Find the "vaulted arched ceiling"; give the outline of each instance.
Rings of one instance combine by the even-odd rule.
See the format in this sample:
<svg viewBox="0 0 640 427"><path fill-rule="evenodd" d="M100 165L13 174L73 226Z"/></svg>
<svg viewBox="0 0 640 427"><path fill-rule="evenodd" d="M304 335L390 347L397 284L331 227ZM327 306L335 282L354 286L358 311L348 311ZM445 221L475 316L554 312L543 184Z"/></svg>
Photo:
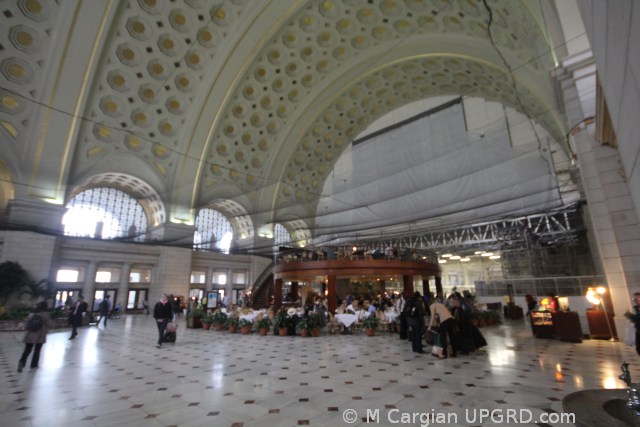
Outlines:
<svg viewBox="0 0 640 427"><path fill-rule="evenodd" d="M371 123L390 111L420 99L443 95L478 97L504 104L531 118L561 143L566 132L556 106L549 72L555 63L539 3L511 0L360 0L268 1L146 0L104 1L93 15L84 5L40 0L19 0L4 9L1 71L4 81L0 106L0 128L13 149L4 160L27 163L25 152L40 156L31 173L68 195L106 164L116 173L129 174L150 183L166 203L168 219L194 220L196 209L230 199L242 205L256 225L313 216L326 177L346 146ZM42 122L52 107L71 118L61 148L52 148L53 141L39 142L29 124ZM48 105L46 101L66 73L74 73L77 87L67 105ZM85 59L88 69L73 69L74 42L88 34L96 35ZM44 166L47 152L51 152L58 170L46 171Z"/></svg>

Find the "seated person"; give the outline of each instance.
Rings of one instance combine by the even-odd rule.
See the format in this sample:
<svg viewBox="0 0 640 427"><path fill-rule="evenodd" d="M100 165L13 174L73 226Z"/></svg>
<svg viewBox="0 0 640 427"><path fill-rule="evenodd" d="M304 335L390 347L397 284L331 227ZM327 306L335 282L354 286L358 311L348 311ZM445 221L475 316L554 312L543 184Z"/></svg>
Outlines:
<svg viewBox="0 0 640 427"><path fill-rule="evenodd" d="M343 301L340 305L340 306L336 308L335 313L336 314L346 314L347 310L347 307L346 302Z"/></svg>
<svg viewBox="0 0 640 427"><path fill-rule="evenodd" d="M352 303L351 304L347 306L347 313L354 314L358 311L360 310L359 302L357 299L353 299Z"/></svg>
<svg viewBox="0 0 640 427"><path fill-rule="evenodd" d="M376 310L375 306L372 305L369 300L365 300L363 306L363 308L369 315L376 312Z"/></svg>

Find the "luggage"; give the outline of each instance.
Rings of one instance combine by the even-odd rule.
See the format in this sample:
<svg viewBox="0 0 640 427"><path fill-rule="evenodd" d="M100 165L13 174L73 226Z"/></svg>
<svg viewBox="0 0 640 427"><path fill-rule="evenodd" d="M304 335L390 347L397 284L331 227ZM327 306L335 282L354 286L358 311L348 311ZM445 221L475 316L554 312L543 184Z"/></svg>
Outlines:
<svg viewBox="0 0 640 427"><path fill-rule="evenodd" d="M165 331L164 338L164 342L167 343L175 343L176 339L176 329L177 329L174 323L170 322L167 326Z"/></svg>

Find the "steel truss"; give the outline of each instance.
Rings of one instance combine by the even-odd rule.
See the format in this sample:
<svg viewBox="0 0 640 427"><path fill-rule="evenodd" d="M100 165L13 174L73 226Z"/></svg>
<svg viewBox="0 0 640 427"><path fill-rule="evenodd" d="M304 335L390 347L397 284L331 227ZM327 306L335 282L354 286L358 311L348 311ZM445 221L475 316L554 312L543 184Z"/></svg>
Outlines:
<svg viewBox="0 0 640 427"><path fill-rule="evenodd" d="M548 213L535 214L512 219L505 219L463 226L448 230L431 232L419 232L387 239L376 239L376 243L398 247L433 250L439 252L444 250L459 251L470 250L481 247L485 250L499 250L503 251L527 248L534 246L570 246L578 244L578 232L582 227L582 221L576 205L564 210Z"/></svg>

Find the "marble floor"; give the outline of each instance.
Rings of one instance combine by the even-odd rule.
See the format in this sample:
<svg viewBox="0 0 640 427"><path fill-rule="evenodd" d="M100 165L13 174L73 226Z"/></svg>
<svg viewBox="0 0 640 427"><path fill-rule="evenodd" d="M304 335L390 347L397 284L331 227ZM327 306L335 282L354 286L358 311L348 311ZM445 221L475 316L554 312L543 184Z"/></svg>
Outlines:
<svg viewBox="0 0 640 427"><path fill-rule="evenodd" d="M489 343L485 351L443 360L411 352L410 343L390 334L345 336L324 334L318 338L245 335L186 328L184 318L178 321L177 342L158 349L156 327L151 316L133 315L110 321L107 327L83 327L75 340L69 341L69 330L51 332L43 349L39 370L16 372L23 332L0 332L0 366L4 377L0 393L0 426L213 426L234 427L386 425L572 425L562 410L561 398L574 391L593 388L624 388L618 377L623 359L629 361L633 380L640 378L640 361L634 350L623 343L595 340L572 343L533 338L525 320L480 329ZM540 418L551 415L556 419Z"/></svg>

